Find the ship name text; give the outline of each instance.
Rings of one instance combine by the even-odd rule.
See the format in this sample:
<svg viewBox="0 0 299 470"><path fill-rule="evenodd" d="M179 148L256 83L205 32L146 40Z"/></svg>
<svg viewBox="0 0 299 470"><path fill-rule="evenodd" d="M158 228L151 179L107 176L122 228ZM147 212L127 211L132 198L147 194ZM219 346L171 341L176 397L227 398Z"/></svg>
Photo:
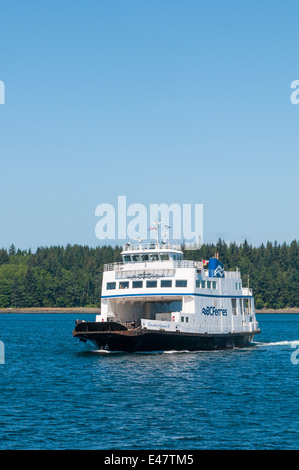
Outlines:
<svg viewBox="0 0 299 470"><path fill-rule="evenodd" d="M216 315L214 316L220 315L227 316L227 309L221 308L217 309L216 307L208 306L203 308L202 309L202 314L207 315Z"/></svg>

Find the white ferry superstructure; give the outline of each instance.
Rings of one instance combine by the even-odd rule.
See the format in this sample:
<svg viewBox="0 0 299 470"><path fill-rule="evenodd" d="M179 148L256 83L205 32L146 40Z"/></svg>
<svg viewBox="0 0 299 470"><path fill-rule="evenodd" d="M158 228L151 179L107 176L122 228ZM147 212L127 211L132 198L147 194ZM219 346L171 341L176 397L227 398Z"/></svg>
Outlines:
<svg viewBox="0 0 299 470"><path fill-rule="evenodd" d="M121 351L207 350L249 346L255 334L260 332L255 314L253 293L249 286L244 288L239 270L225 272L222 262L215 257L205 261L191 261L183 259L183 252L179 245L157 242L144 245L125 245L121 254L123 262L104 265L101 302L101 312L94 322L77 321L73 335L84 341L91 340L98 349Z"/></svg>

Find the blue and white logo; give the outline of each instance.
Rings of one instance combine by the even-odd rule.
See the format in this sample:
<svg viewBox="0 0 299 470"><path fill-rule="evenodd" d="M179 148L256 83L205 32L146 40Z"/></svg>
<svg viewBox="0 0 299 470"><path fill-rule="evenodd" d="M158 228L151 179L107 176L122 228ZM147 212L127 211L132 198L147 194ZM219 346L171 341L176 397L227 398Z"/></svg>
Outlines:
<svg viewBox="0 0 299 470"><path fill-rule="evenodd" d="M225 276L224 267L223 265L218 259L214 258L210 258L209 263L209 277L221 277L221 278Z"/></svg>
<svg viewBox="0 0 299 470"><path fill-rule="evenodd" d="M202 307L202 314L207 315L216 316L220 315L227 316L227 309L221 308L217 309L217 308L213 306Z"/></svg>
<svg viewBox="0 0 299 470"><path fill-rule="evenodd" d="M214 273L213 277L224 277L224 268L219 265L218 266L214 271Z"/></svg>

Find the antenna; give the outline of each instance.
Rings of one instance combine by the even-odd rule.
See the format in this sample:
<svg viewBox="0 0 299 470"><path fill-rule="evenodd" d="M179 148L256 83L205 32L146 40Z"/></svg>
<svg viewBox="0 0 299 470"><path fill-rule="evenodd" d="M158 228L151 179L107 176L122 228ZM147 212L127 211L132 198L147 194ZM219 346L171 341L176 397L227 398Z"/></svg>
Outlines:
<svg viewBox="0 0 299 470"><path fill-rule="evenodd" d="M170 225L164 224L164 226L166 229L166 231L162 233L162 239L161 243L166 244L166 239L167 237L169 243L169 230L171 227Z"/></svg>
<svg viewBox="0 0 299 470"><path fill-rule="evenodd" d="M140 238L136 238L138 239L133 239L139 242L139 249L141 249L141 245L143 240Z"/></svg>
<svg viewBox="0 0 299 470"><path fill-rule="evenodd" d="M148 230L148 231L155 230L157 231L157 245L159 242L159 225L160 225L162 221L157 219L156 220L154 223L155 224L150 225L149 229Z"/></svg>
<svg viewBox="0 0 299 470"><path fill-rule="evenodd" d="M160 226L162 222L161 218L160 220L156 219L155 223L157 226L157 244L159 244L159 226Z"/></svg>

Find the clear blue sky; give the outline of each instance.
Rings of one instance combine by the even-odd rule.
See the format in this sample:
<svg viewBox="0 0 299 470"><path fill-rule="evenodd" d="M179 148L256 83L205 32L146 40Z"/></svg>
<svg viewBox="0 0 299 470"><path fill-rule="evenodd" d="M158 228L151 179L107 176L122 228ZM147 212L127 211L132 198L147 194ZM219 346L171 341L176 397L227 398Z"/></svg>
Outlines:
<svg viewBox="0 0 299 470"><path fill-rule="evenodd" d="M2 0L0 6L0 80L5 83L5 104L0 106L0 247L13 243L20 248L80 243L95 246L102 243L95 237L95 207L103 202L116 205L118 195L126 195L128 203L204 204L204 243L219 239L242 242L245 238L254 245L269 241L289 242L299 237L298 205L299 177L299 106L290 103L291 82L299 78L299 5L298 1L182 0Z"/></svg>

